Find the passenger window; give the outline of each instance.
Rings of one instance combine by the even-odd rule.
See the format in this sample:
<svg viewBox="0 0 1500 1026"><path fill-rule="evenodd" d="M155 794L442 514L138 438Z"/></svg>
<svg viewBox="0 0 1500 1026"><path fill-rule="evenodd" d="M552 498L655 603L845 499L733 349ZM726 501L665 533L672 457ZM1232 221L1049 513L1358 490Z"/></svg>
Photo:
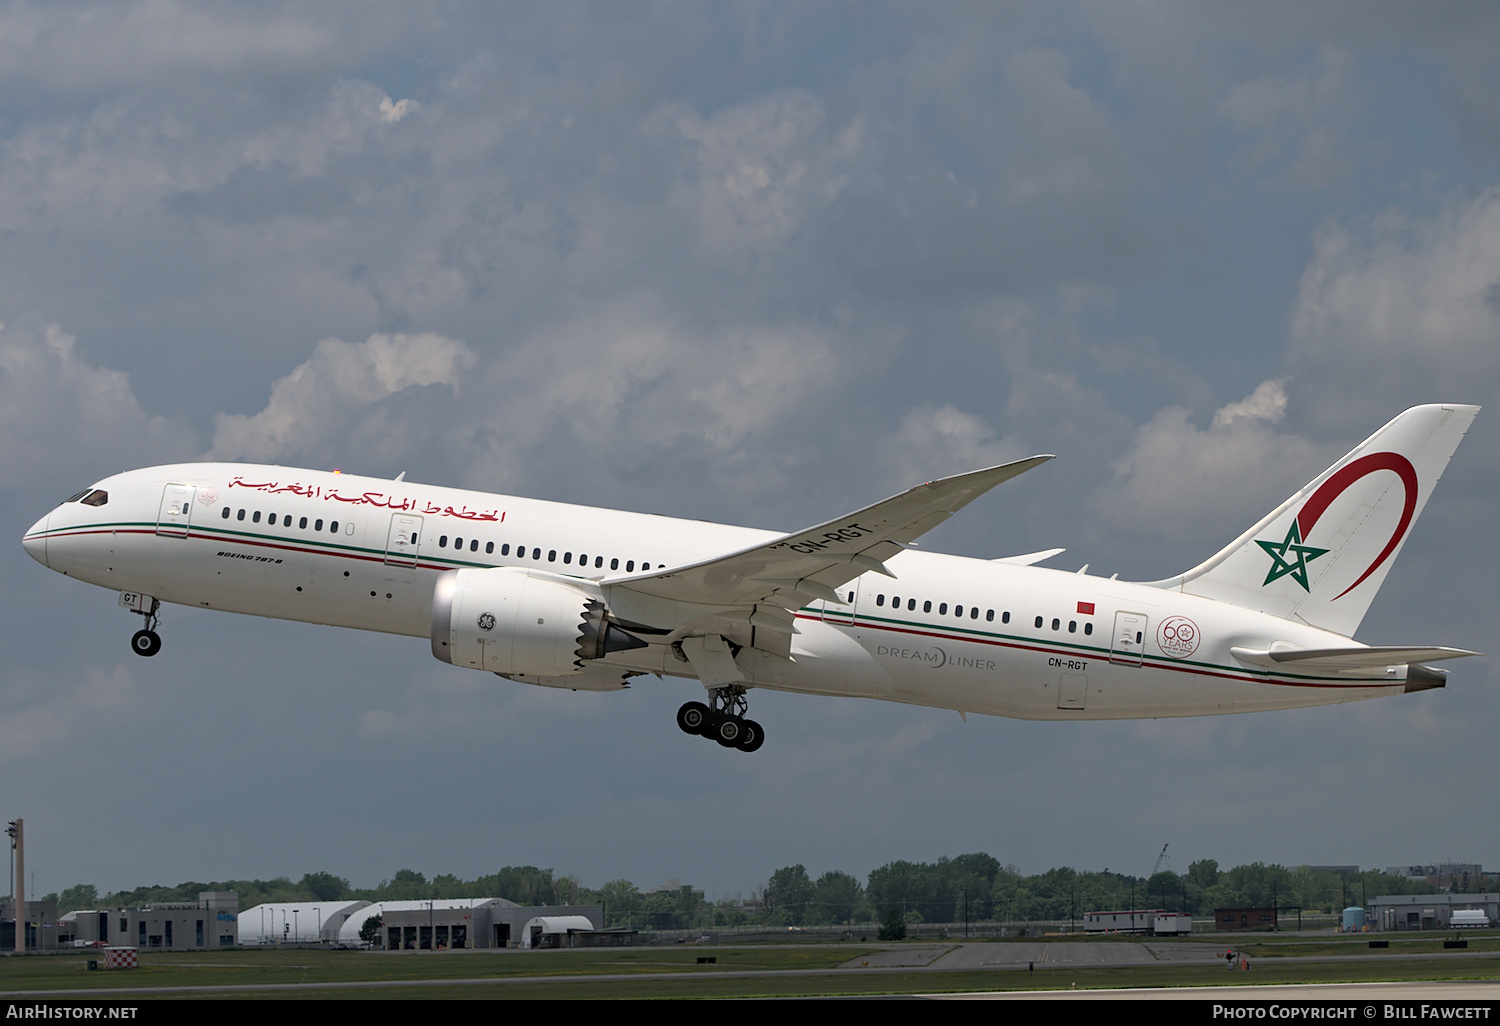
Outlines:
<svg viewBox="0 0 1500 1026"><path fill-rule="evenodd" d="M1005 611L1002 615L1002 623L1007 624L1010 622L1010 615L1009 611Z"/></svg>
<svg viewBox="0 0 1500 1026"><path fill-rule="evenodd" d="M899 609L901 606L901 600L899 597L893 596L892 601L892 609Z"/></svg>
<svg viewBox="0 0 1500 1026"><path fill-rule="evenodd" d="M602 568L603 564L603 556L596 556L594 564L595 568Z"/></svg>
<svg viewBox="0 0 1500 1026"><path fill-rule="evenodd" d="M979 612L977 607L971 607L970 613L969 615L971 620L978 620L978 612Z"/></svg>
<svg viewBox="0 0 1500 1026"><path fill-rule="evenodd" d="M268 514L267 521L268 525L273 526L277 525L277 515L273 513Z"/></svg>
<svg viewBox="0 0 1500 1026"><path fill-rule="evenodd" d="M534 547L532 551L532 558L535 560L539 560L541 557L541 552L542 550L538 547Z"/></svg>
<svg viewBox="0 0 1500 1026"><path fill-rule="evenodd" d="M222 512L221 517L224 519L228 519L231 513L230 507L225 507Z"/></svg>
<svg viewBox="0 0 1500 1026"><path fill-rule="evenodd" d="M301 517L298 525L300 529L306 529L308 524L308 517Z"/></svg>
<svg viewBox="0 0 1500 1026"><path fill-rule="evenodd" d="M259 523L261 519L261 512L257 510L252 515L252 522Z"/></svg>
<svg viewBox="0 0 1500 1026"><path fill-rule="evenodd" d="M885 597L882 593L877 595L876 603L877 607L883 607L885 602Z"/></svg>
<svg viewBox="0 0 1500 1026"><path fill-rule="evenodd" d="M1068 627L1068 633L1076 633L1077 629L1077 622L1070 620Z"/></svg>
<svg viewBox="0 0 1500 1026"><path fill-rule="evenodd" d="M612 558L610 561L610 570L617 570L619 566L619 562L618 558Z"/></svg>
<svg viewBox="0 0 1500 1026"><path fill-rule="evenodd" d="M236 519L240 521L244 520L246 516L246 510L242 508L238 512Z"/></svg>
<svg viewBox="0 0 1500 1026"><path fill-rule="evenodd" d="M549 550L548 557L547 557L549 562L555 562L557 558L557 550Z"/></svg>
<svg viewBox="0 0 1500 1026"><path fill-rule="evenodd" d="M1084 632L1087 636L1092 634L1092 622L1086 622L1084 626Z"/></svg>
<svg viewBox="0 0 1500 1026"><path fill-rule="evenodd" d="M83 504L98 507L105 505L108 501L108 495L107 491L101 490L95 490L85 498L81 500Z"/></svg>
<svg viewBox="0 0 1500 1026"><path fill-rule="evenodd" d="M337 533L339 528L339 522L335 520L330 522L330 526L329 529L331 533Z"/></svg>
<svg viewBox="0 0 1500 1026"><path fill-rule="evenodd" d="M1053 618L1051 626L1052 630L1056 631L1060 629L1060 618Z"/></svg>
<svg viewBox="0 0 1500 1026"><path fill-rule="evenodd" d="M448 537L445 535L441 535L438 543L440 548L446 548L448 541Z"/></svg>
<svg viewBox="0 0 1500 1026"><path fill-rule="evenodd" d="M563 561L565 565L571 564L572 560L572 552L565 552Z"/></svg>
<svg viewBox="0 0 1500 1026"><path fill-rule="evenodd" d="M907 606L908 611L915 611L916 600L914 599L908 599Z"/></svg>
<svg viewBox="0 0 1500 1026"><path fill-rule="evenodd" d="M477 552L478 546L478 539L471 539L469 548L471 552Z"/></svg>
<svg viewBox="0 0 1500 1026"><path fill-rule="evenodd" d="M1035 627L1038 629L1042 628L1044 621L1042 616L1037 616L1035 619Z"/></svg>
<svg viewBox="0 0 1500 1026"><path fill-rule="evenodd" d="M324 521L320 518L315 521L314 526L314 531L322 531L324 526Z"/></svg>
<svg viewBox="0 0 1500 1026"><path fill-rule="evenodd" d="M486 548L485 550L487 554L492 554L494 551L494 543L491 541L486 543Z"/></svg>
<svg viewBox="0 0 1500 1026"><path fill-rule="evenodd" d="M627 572L634 572L634 562L635 561L631 560L626 562L626 568Z"/></svg>
<svg viewBox="0 0 1500 1026"><path fill-rule="evenodd" d="M989 609L986 613L986 620L993 623L994 617L994 609ZM975 611L977 615L977 606Z"/></svg>
<svg viewBox="0 0 1500 1026"><path fill-rule="evenodd" d="M457 550L461 550L463 547L463 539L460 537L456 537L454 541L454 548Z"/></svg>
<svg viewBox="0 0 1500 1026"><path fill-rule="evenodd" d="M940 615L946 615L948 608L946 602L939 605L939 611ZM955 615L961 616L961 607L955 607Z"/></svg>
<svg viewBox="0 0 1500 1026"><path fill-rule="evenodd" d="M932 604L930 600L923 602L923 609L924 613L930 613L932 609Z"/></svg>
<svg viewBox="0 0 1500 1026"><path fill-rule="evenodd" d="M508 556L510 553L510 547L509 543L502 544L501 552L502 556Z"/></svg>

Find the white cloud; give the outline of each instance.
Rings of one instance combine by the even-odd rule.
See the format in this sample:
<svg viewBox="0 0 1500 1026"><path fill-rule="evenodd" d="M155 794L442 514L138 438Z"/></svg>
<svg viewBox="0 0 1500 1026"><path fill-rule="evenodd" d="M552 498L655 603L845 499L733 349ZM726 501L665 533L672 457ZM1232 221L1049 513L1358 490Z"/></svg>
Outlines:
<svg viewBox="0 0 1500 1026"><path fill-rule="evenodd" d="M1380 401L1389 415L1414 402L1483 400L1500 385L1500 237L1500 187L1491 187L1467 202L1454 205L1427 219L1392 210L1363 226L1332 223L1317 234L1314 255L1302 277L1292 317L1290 359L1298 371L1289 381L1326 394L1331 388L1354 399Z"/></svg>
<svg viewBox="0 0 1500 1026"><path fill-rule="evenodd" d="M1267 165L1278 171L1286 161L1285 173L1296 186L1320 189L1346 179L1352 168L1344 124L1352 117L1356 101L1352 84L1354 65L1347 53L1326 47L1319 51L1311 68L1296 76L1270 75L1242 83L1233 88L1219 105L1219 113L1235 131L1253 140L1242 157L1250 166Z"/></svg>
<svg viewBox="0 0 1500 1026"><path fill-rule="evenodd" d="M387 96L380 101L379 109L381 121L389 123L398 122L408 114L418 110L420 105L414 100L407 98L394 102Z"/></svg>
<svg viewBox="0 0 1500 1026"><path fill-rule="evenodd" d="M1227 429L1235 426L1236 421L1260 421L1270 424L1278 423L1286 412L1287 398L1282 381L1273 379L1261 383L1251 395L1242 400L1227 404L1216 411L1212 423L1213 429Z"/></svg>
<svg viewBox="0 0 1500 1026"><path fill-rule="evenodd" d="M318 343L311 358L274 384L267 407L252 416L220 414L216 417L212 458L227 460L276 461L293 454L324 455L329 445L346 440L369 406L415 386L442 385L456 391L462 373L474 365L475 357L465 344L433 333L373 335L361 344L329 338Z"/></svg>
<svg viewBox="0 0 1500 1026"><path fill-rule="evenodd" d="M1014 439L1001 439L994 428L980 416L962 411L950 404L937 407L926 406L908 410L886 450L901 469L908 484L1003 463L1028 455Z"/></svg>
<svg viewBox="0 0 1500 1026"><path fill-rule="evenodd" d="M1248 398L1220 407L1207 431L1193 426L1187 409L1174 406L1161 410L1135 432L1128 454L1115 465L1115 479L1101 495L1097 507L1118 524L1143 534L1187 532L1192 540L1217 537L1225 543L1321 470L1327 455L1320 446L1278 428L1288 402L1279 380L1263 382Z"/></svg>
<svg viewBox="0 0 1500 1026"><path fill-rule="evenodd" d="M837 130L831 129L822 103L806 92L772 94L718 112L706 118L690 110L664 110L657 117L696 146L697 166L675 201L693 211L702 243L713 253L760 250L786 242L819 210L831 204L850 183L852 168L861 155L863 139L858 120Z"/></svg>
<svg viewBox="0 0 1500 1026"><path fill-rule="evenodd" d="M22 326L0 326L0 469L12 480L50 479L58 473L116 472L128 456L184 454L191 450L191 438L182 428L161 417L148 416L141 408L125 373L91 364L77 354L76 339L53 324L38 334Z"/></svg>

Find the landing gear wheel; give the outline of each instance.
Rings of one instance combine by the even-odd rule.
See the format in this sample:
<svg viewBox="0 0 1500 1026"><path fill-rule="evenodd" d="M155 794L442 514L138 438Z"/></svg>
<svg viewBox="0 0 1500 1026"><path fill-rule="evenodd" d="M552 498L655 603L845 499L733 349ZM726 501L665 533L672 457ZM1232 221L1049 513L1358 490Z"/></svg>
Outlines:
<svg viewBox="0 0 1500 1026"><path fill-rule="evenodd" d="M732 748L737 746L743 733L742 728L743 721L736 717L725 716L714 725L712 737L721 747Z"/></svg>
<svg viewBox="0 0 1500 1026"><path fill-rule="evenodd" d="M144 657L150 657L155 655L161 650L162 644L160 636L154 630L144 629L135 633L131 640L132 650L137 654Z"/></svg>
<svg viewBox="0 0 1500 1026"><path fill-rule="evenodd" d="M677 714L677 722L681 730L691 735L701 735L710 718L710 709L705 705L698 702L689 702L681 706Z"/></svg>
<svg viewBox="0 0 1500 1026"><path fill-rule="evenodd" d="M752 720L742 720L740 734L736 746L740 751L748 753L756 751L761 747L764 741L764 733L760 724Z"/></svg>

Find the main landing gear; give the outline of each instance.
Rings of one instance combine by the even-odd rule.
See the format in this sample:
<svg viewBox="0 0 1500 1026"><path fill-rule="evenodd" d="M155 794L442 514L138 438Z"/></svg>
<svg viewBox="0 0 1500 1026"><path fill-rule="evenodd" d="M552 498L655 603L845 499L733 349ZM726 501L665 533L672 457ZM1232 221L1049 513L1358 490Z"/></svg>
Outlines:
<svg viewBox="0 0 1500 1026"><path fill-rule="evenodd" d="M759 723L745 717L748 708L745 688L737 684L709 690L709 706L699 702L687 702L677 712L677 723L684 732L709 738L726 748L736 748L744 752L755 752L764 742L764 733Z"/></svg>
<svg viewBox="0 0 1500 1026"><path fill-rule="evenodd" d="M162 641L156 630L160 622L159 610L160 604L157 599L146 596L124 596L121 604L129 604L133 612L137 612L145 618L145 627L134 634L131 639L131 649L138 655L145 657L155 656L161 649Z"/></svg>

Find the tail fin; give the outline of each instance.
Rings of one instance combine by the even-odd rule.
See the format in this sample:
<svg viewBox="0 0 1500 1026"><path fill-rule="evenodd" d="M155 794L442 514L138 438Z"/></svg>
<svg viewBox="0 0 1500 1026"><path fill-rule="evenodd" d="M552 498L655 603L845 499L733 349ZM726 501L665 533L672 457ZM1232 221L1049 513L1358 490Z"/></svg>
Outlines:
<svg viewBox="0 0 1500 1026"><path fill-rule="evenodd" d="M1429 405L1412 408L1395 418L1212 558L1183 575L1153 584L1295 620L1352 637L1457 446L1479 410L1477 406Z"/></svg>

